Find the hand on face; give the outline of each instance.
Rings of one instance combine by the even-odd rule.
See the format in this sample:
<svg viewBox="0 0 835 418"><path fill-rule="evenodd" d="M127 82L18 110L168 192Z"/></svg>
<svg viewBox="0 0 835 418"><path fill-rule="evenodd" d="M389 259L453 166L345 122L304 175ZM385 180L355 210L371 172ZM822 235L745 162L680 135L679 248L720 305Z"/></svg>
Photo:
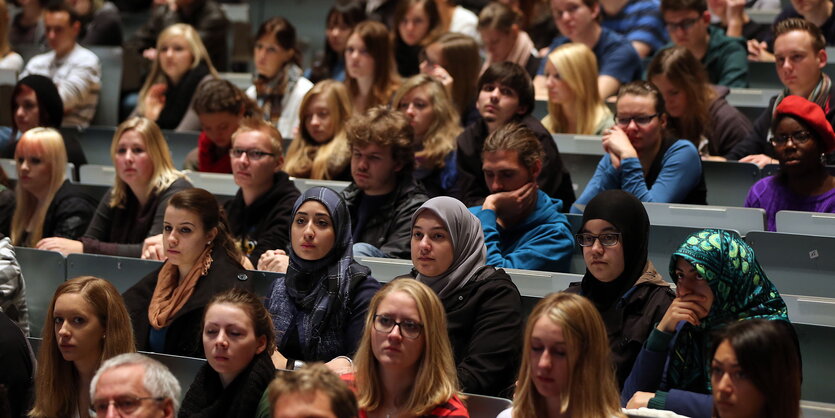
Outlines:
<svg viewBox="0 0 835 418"><path fill-rule="evenodd" d="M486 198L482 208L495 211L499 218L516 215L521 210L529 208L534 202L536 198L538 187L535 182L530 182L515 190L495 193L490 195Z"/></svg>
<svg viewBox="0 0 835 418"><path fill-rule="evenodd" d="M608 153L610 156L613 167L616 169L620 168L620 164L623 159L637 157L637 153L625 131L620 126L614 126L604 134L602 138L602 143L604 151Z"/></svg>
<svg viewBox="0 0 835 418"><path fill-rule="evenodd" d="M678 323L683 320L695 326L700 326L700 318L706 317L708 313L703 304L708 300L703 296L696 294L688 294L688 295L676 297L657 326L659 330L669 333L673 333Z"/></svg>

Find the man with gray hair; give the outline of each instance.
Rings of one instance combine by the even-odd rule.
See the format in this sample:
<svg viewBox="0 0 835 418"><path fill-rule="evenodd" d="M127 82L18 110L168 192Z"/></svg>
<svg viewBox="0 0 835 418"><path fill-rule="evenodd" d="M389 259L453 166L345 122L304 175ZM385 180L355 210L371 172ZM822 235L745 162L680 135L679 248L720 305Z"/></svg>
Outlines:
<svg viewBox="0 0 835 418"><path fill-rule="evenodd" d="M93 378L90 386L91 406L97 417L129 416L134 417L159 417L172 418L176 416L180 405L180 385L168 368L154 359L138 353L126 353L111 358L102 364Z"/></svg>

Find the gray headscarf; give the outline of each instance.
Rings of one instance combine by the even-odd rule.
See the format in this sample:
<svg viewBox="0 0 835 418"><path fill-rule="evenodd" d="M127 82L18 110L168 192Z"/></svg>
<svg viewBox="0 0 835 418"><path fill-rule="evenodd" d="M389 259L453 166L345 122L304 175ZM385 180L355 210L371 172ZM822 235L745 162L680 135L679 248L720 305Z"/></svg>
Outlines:
<svg viewBox="0 0 835 418"><path fill-rule="evenodd" d="M441 196L430 199L426 202L413 214L411 222L413 228L417 218L423 211L428 210L440 218L445 227L449 232L454 252L453 261L449 269L441 275L430 277L418 273L417 279L431 288L442 298L466 285L470 280L478 280L477 270L485 265L486 257L486 250L482 228L479 220L459 200L445 196Z"/></svg>

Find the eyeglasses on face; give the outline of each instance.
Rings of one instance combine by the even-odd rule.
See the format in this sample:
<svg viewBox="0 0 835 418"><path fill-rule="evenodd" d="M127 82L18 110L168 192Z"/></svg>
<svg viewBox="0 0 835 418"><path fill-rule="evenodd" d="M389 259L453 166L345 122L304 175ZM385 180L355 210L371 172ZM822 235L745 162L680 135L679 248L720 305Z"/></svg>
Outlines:
<svg viewBox="0 0 835 418"><path fill-rule="evenodd" d="M151 400L157 402L161 402L166 399L163 397L144 397L122 396L114 399L101 399L93 400L90 407L90 413L94 416L106 416L110 405L113 404L118 411L123 414L128 415L132 413L138 409L143 401Z"/></svg>
<svg viewBox="0 0 835 418"><path fill-rule="evenodd" d="M392 318L385 315L374 315L374 327L376 331L383 333L390 333L396 325L400 328L400 333L405 337L411 339L415 339L419 337L422 331L423 325L411 320L406 320L399 322L396 321Z"/></svg>
<svg viewBox="0 0 835 418"><path fill-rule="evenodd" d="M790 139L794 144L799 145L807 143L808 141L812 139L812 134L808 131L803 130L788 134L782 134L773 136L771 140L772 144L776 146L785 146Z"/></svg>
<svg viewBox="0 0 835 418"><path fill-rule="evenodd" d="M640 126L645 126L649 124L655 117L659 115L658 113L649 115L627 116L621 116L615 115L614 120L617 125L621 127L626 127L633 121Z"/></svg>
<svg viewBox="0 0 835 418"><path fill-rule="evenodd" d="M691 18L682 20L678 22L665 22L665 26L666 26L669 32L673 32L677 29L684 31L688 30L696 23L702 18L700 16L695 18Z"/></svg>
<svg viewBox="0 0 835 418"><path fill-rule="evenodd" d="M275 156L275 154L273 153L266 152L255 149L251 149L231 148L229 152L230 156L237 159L246 154L249 159L254 161L258 161L266 156Z"/></svg>
<svg viewBox="0 0 835 418"><path fill-rule="evenodd" d="M599 240L602 245L606 247L611 247L616 245L620 241L621 233L605 233L597 235L589 233L580 233L575 235L575 238L578 244L583 247L589 247L593 246L595 239Z"/></svg>

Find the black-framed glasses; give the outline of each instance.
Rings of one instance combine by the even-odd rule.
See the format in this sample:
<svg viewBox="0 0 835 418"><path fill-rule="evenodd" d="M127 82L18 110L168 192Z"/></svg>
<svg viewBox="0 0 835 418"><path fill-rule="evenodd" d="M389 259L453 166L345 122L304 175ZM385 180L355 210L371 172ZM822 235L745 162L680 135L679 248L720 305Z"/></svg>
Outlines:
<svg viewBox="0 0 835 418"><path fill-rule="evenodd" d="M687 31L696 23L702 18L700 16L695 18L691 18L682 20L678 22L665 22L665 25L669 32L673 32L677 29L681 29L683 31Z"/></svg>
<svg viewBox="0 0 835 418"><path fill-rule="evenodd" d="M794 144L799 145L807 143L808 141L812 139L812 135L810 131L803 130L788 134L774 135L771 140L772 144L776 146L783 146L787 144L790 139Z"/></svg>
<svg viewBox="0 0 835 418"><path fill-rule="evenodd" d="M660 115L657 113L649 115L628 116L621 116L615 115L614 120L616 124L622 127L627 127L633 120L637 125L644 126L650 123L652 119Z"/></svg>
<svg viewBox="0 0 835 418"><path fill-rule="evenodd" d="M415 339L419 337L423 328L423 324L410 320L406 320L398 322L389 316L377 314L379 315L374 315L374 327L376 331L383 333L390 333L396 325L399 327L402 336L411 339Z"/></svg>
<svg viewBox="0 0 835 418"><path fill-rule="evenodd" d="M275 156L275 154L254 149L231 148L229 153L232 158L239 158L245 154L246 154L249 159L255 161L259 160L266 156Z"/></svg>
<svg viewBox="0 0 835 418"><path fill-rule="evenodd" d="M595 240L598 240L604 247L611 247L616 245L620 240L622 234L618 232L616 233L604 233L596 235L589 233L580 233L575 235L575 238L578 244L583 247L589 247L593 246Z"/></svg>
<svg viewBox="0 0 835 418"><path fill-rule="evenodd" d="M165 400L165 397L145 397L121 396L114 399L105 399L93 400L90 407L91 414L95 416L105 416L111 404L113 404L120 413L127 415L133 413L140 406L143 401L152 400L156 402L161 402Z"/></svg>

